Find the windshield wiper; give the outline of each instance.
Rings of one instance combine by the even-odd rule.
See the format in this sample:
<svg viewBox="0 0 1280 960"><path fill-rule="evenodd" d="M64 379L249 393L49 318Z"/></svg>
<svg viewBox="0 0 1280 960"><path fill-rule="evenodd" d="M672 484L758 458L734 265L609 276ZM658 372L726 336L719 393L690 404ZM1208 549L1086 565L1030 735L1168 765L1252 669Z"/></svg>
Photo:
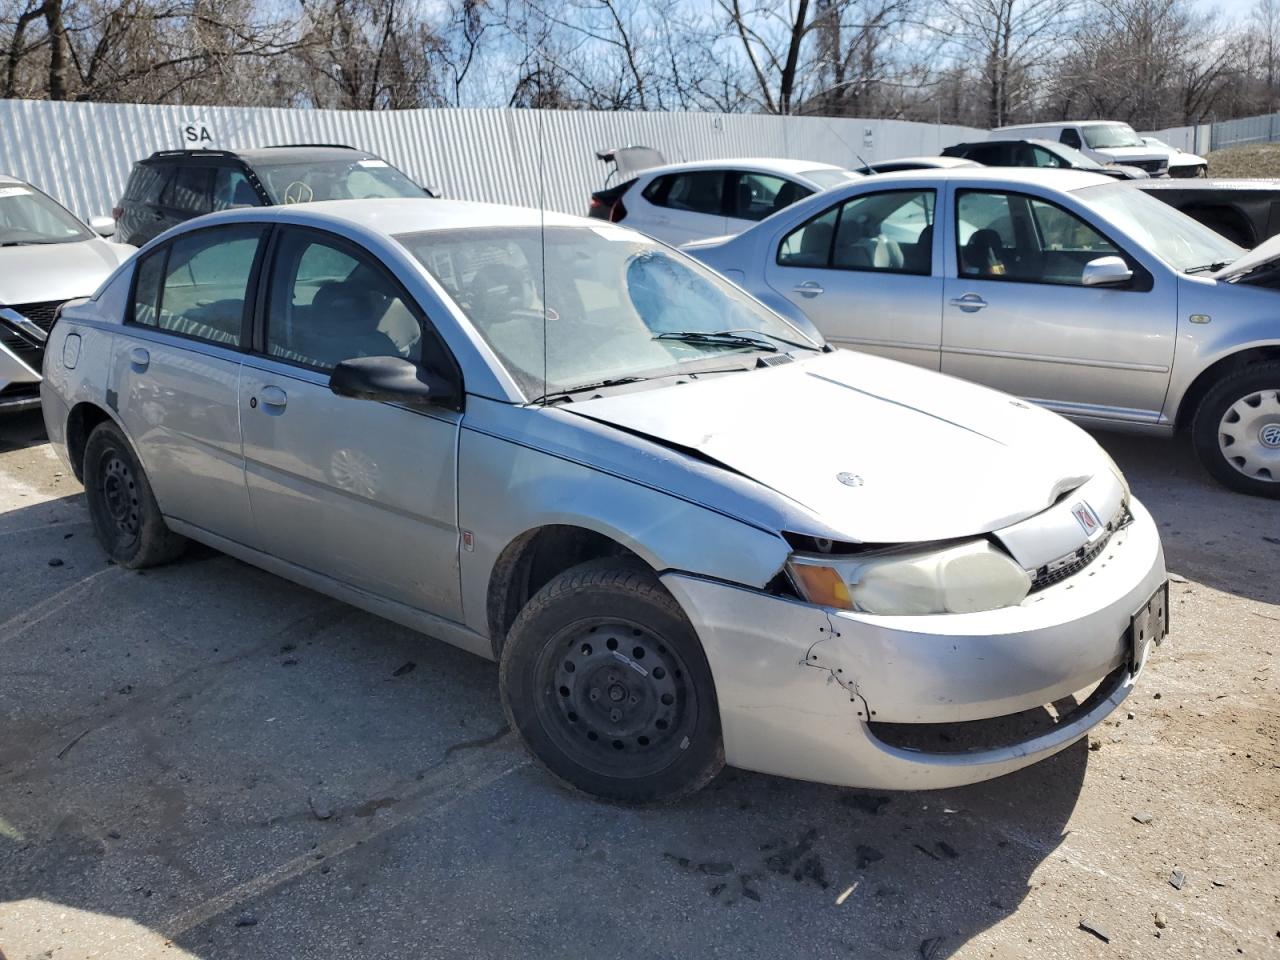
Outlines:
<svg viewBox="0 0 1280 960"><path fill-rule="evenodd" d="M602 380L551 392L531 399L529 404L547 404L558 403L571 400L573 394L640 382L651 379L650 377L640 376L628 376Z"/></svg>
<svg viewBox="0 0 1280 960"><path fill-rule="evenodd" d="M1189 274L1196 274L1206 272L1214 272L1226 266L1233 261L1221 261L1213 263L1184 269L1184 273Z"/></svg>
<svg viewBox="0 0 1280 960"><path fill-rule="evenodd" d="M814 343L791 340L769 332L752 328L735 328L731 330L718 331L712 336L720 336L744 333L757 333L779 342L800 348L821 352L821 348Z"/></svg>
<svg viewBox="0 0 1280 960"><path fill-rule="evenodd" d="M778 348L772 344L754 337L750 337L731 332L679 331L681 332L664 332L653 337L654 340L675 340L702 345L731 348L749 347L770 352L778 352Z"/></svg>

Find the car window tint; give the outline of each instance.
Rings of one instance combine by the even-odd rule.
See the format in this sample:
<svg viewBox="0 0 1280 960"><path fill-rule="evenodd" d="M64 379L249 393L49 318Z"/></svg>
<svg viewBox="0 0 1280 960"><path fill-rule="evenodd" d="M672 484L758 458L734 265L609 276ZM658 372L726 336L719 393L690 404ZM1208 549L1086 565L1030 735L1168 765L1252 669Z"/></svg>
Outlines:
<svg viewBox="0 0 1280 960"><path fill-rule="evenodd" d="M1003 144L985 144L972 147L964 154L967 158L983 164L995 166L1002 165L1005 149Z"/></svg>
<svg viewBox="0 0 1280 960"><path fill-rule="evenodd" d="M138 164L134 168L127 185L125 193L126 199L153 203L158 200L166 179L173 169L170 165L150 164Z"/></svg>
<svg viewBox="0 0 1280 960"><path fill-rule="evenodd" d="M957 216L960 223L958 238L958 261L961 275L980 278L1063 285L1080 285L1085 264L1098 257L1122 255L1120 251L1094 228L1079 217L1047 201L1018 194L965 191L957 197Z"/></svg>
<svg viewBox="0 0 1280 960"><path fill-rule="evenodd" d="M328 371L343 360L368 356L396 356L420 363L422 328L415 312L406 304L399 289L383 268L346 245L308 232L290 231L283 234L276 250L266 322L266 350L272 356Z"/></svg>
<svg viewBox="0 0 1280 960"><path fill-rule="evenodd" d="M724 175L723 171L698 171L672 176L660 204L672 209L714 215L718 215L722 213Z"/></svg>
<svg viewBox="0 0 1280 960"><path fill-rule="evenodd" d="M214 178L212 210L219 211L238 206L261 206L261 199L243 171L232 167L221 167L216 170Z"/></svg>
<svg viewBox="0 0 1280 960"><path fill-rule="evenodd" d="M1065 166L1065 162L1056 155L1041 146L1035 145L1031 146L1032 165L1039 167L1055 168Z"/></svg>
<svg viewBox="0 0 1280 960"><path fill-rule="evenodd" d="M931 264L934 191L904 190L868 194L851 199L841 206L836 229L831 262L833 268L908 273L929 273Z"/></svg>
<svg viewBox="0 0 1280 960"><path fill-rule="evenodd" d="M135 321L165 331L222 345L238 346L241 342L247 290L262 230L258 225L247 224L202 230L183 235L140 263L133 315ZM151 313L144 298L152 285L152 264L159 264L164 254L163 267L156 271L161 274L158 307Z"/></svg>
<svg viewBox="0 0 1280 960"><path fill-rule="evenodd" d="M153 327L157 325L157 310L164 260L166 251L162 248L141 257L136 265L134 300L131 312L132 322Z"/></svg>
<svg viewBox="0 0 1280 960"><path fill-rule="evenodd" d="M1078 132L1072 128L1066 128L1060 133L1059 141L1073 148L1077 149L1081 148L1082 144L1081 138Z"/></svg>
<svg viewBox="0 0 1280 960"><path fill-rule="evenodd" d="M830 260L830 253L839 211L839 206L829 209L808 221L785 237L779 248L776 261L780 266L807 267L828 267Z"/></svg>
<svg viewBox="0 0 1280 960"><path fill-rule="evenodd" d="M811 190L792 181L766 174L743 172L735 176L734 200L730 215L736 218L756 221L761 220L811 194Z"/></svg>
<svg viewBox="0 0 1280 960"><path fill-rule="evenodd" d="M210 190L213 172L213 168L197 166L178 166L174 176L165 187L159 200L162 204L193 212L208 212L211 208Z"/></svg>

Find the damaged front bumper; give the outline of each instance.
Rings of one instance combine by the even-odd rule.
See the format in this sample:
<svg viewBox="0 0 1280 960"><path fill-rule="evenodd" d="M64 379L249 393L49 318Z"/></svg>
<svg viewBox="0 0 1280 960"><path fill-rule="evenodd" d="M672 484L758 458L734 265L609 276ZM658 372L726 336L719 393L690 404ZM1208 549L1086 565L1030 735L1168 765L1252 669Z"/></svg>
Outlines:
<svg viewBox="0 0 1280 960"><path fill-rule="evenodd" d="M1131 502L1133 518L1092 562L1069 578L1031 595L1021 605L982 613L888 617L833 610L685 574L667 573L661 579L693 621L715 677L727 762L745 769L838 785L892 789L927 789L971 783L1012 772L1064 749L1105 718L1127 697L1143 664L1131 662L1130 620L1167 579L1156 525L1139 502ZM1091 686L1095 689L1074 709L1064 710L1057 723L997 744L963 749L923 749L904 746L881 731L918 725L923 731L1003 718L1058 702Z"/></svg>

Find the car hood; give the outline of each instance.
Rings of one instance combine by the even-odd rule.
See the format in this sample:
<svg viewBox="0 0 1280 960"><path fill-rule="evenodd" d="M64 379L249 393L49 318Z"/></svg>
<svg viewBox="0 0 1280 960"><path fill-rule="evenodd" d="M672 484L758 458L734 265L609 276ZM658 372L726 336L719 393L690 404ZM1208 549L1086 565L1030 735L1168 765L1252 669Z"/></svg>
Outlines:
<svg viewBox="0 0 1280 960"><path fill-rule="evenodd" d="M1268 239L1236 260L1216 271L1207 275L1216 280L1226 280L1243 275L1257 268L1280 258L1280 234Z"/></svg>
<svg viewBox="0 0 1280 960"><path fill-rule="evenodd" d="M93 238L87 240L65 243L7 247L0 247L0 304L21 304L64 300L91 295L108 276L135 251L134 247Z"/></svg>
<svg viewBox="0 0 1280 960"><path fill-rule="evenodd" d="M1138 161L1154 161L1165 160L1168 156L1167 152L1144 146L1135 146L1131 147L1108 147L1090 148L1096 153L1102 154L1119 163Z"/></svg>
<svg viewBox="0 0 1280 960"><path fill-rule="evenodd" d="M800 505L845 539L861 542L892 543L938 540L990 532L1040 512L1108 466L1104 453L1088 435L1058 416L998 392L907 365L845 350L762 370L604 397L567 405L561 409L625 430L747 477Z"/></svg>

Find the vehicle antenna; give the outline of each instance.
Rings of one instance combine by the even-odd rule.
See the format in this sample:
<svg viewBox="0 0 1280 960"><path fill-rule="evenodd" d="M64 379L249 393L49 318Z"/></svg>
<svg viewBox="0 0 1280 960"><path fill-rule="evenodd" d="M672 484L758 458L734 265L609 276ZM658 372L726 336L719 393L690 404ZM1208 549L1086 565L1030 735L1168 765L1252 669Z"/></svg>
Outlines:
<svg viewBox="0 0 1280 960"><path fill-rule="evenodd" d="M542 323L543 327L543 389L541 394L543 406L547 403L548 385L547 341L548 335L548 291L546 279L546 254L545 231L546 195L545 164L544 113L541 107L534 107L537 111L539 191L540 236L541 284Z"/></svg>

